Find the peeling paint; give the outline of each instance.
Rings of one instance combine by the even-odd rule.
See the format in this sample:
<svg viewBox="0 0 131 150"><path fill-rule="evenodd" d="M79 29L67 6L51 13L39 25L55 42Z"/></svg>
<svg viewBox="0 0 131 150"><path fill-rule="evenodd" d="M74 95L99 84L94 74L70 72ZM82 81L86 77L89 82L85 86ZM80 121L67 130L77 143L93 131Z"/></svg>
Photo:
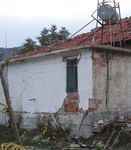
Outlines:
<svg viewBox="0 0 131 150"><path fill-rule="evenodd" d="M89 99L89 107L88 111L91 112L95 112L99 111L100 107L101 103L102 105L102 100L94 99Z"/></svg>
<svg viewBox="0 0 131 150"><path fill-rule="evenodd" d="M96 57L97 56L93 57L93 65L98 64L101 66L105 67L106 65L107 67L107 62L106 55L104 54L100 54L102 55L99 55Z"/></svg>
<svg viewBox="0 0 131 150"><path fill-rule="evenodd" d="M97 62L96 60L94 64L93 62L93 95L94 99L101 99L102 104L100 106L99 111L103 111L107 109L110 110L123 110L123 111L127 110L131 110L131 103L130 99L131 95L129 91L131 91L131 62L130 55L123 55L118 53L112 53L113 57L110 64L110 75L108 79L107 76L107 67L105 57L103 52L97 52L94 54L94 58L98 57L97 58ZM107 88L106 90L107 78L109 83L110 83L108 89L109 98L106 107L106 100ZM105 63L105 67L104 65Z"/></svg>

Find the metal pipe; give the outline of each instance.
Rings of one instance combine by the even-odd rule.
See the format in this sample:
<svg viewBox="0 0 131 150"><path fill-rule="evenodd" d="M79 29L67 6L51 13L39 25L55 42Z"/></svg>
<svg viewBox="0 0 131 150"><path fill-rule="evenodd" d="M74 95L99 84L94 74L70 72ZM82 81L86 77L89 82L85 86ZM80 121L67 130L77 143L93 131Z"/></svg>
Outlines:
<svg viewBox="0 0 131 150"><path fill-rule="evenodd" d="M95 20L94 18L93 20L92 20L81 28L79 30L69 37L69 39L73 37L83 29Z"/></svg>

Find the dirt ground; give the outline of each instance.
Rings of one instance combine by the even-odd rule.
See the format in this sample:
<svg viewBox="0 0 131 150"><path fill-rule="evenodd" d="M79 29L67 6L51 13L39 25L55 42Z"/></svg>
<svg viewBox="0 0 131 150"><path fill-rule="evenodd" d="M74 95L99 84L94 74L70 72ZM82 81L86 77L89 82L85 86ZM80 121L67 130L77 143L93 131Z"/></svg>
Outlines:
<svg viewBox="0 0 131 150"><path fill-rule="evenodd" d="M78 150L103 150L106 143L110 136L111 132L111 128L110 128L107 130L100 134L96 134L88 139L84 139L75 137L71 137L69 134L69 131L65 131L60 129L55 129L44 127L41 128L32 130L20 130L20 134L22 141L22 145L28 150L67 150L71 149ZM124 134L126 133L122 134L116 142L112 149L113 150L131 150L131 134ZM16 140L13 133L11 128L10 127L0 126L0 146L2 143L6 143L11 142L16 143ZM80 147L79 143L82 143ZM86 146L88 147L83 147Z"/></svg>
<svg viewBox="0 0 131 150"><path fill-rule="evenodd" d="M27 150L46 150L61 150L73 143L72 139L70 138L68 133L67 131L63 131L58 129L57 130L51 129L47 129L47 127L45 127L41 128L32 130L20 130L20 134L22 141L22 145L24 145L25 146ZM16 140L11 127L0 126L0 145L4 143L6 143L11 142L16 143Z"/></svg>

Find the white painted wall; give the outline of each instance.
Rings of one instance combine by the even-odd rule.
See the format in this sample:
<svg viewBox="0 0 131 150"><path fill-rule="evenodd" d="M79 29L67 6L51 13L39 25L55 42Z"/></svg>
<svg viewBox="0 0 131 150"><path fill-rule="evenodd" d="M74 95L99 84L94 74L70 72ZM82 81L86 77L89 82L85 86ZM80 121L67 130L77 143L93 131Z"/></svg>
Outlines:
<svg viewBox="0 0 131 150"><path fill-rule="evenodd" d="M93 97L92 94L93 96L92 88L93 90L93 84L92 80L93 82L92 66L92 55L91 51L90 51L86 50L88 51L82 53L81 58L78 65L78 87L80 99L80 108L84 108L82 109L87 110L89 105L89 99Z"/></svg>
<svg viewBox="0 0 131 150"><path fill-rule="evenodd" d="M1 83L1 79L0 82L0 124L2 124L3 125L8 123L8 115L7 114L3 112L3 109L6 105L5 96L4 95L3 88Z"/></svg>
<svg viewBox="0 0 131 150"><path fill-rule="evenodd" d="M25 62L21 62L14 64L9 65L8 74L8 78L10 95L13 105L13 106L16 111L37 112L56 112L62 106L64 98L66 97L66 66L65 62L62 61L62 57L55 56L51 56L47 58L38 58L37 60L33 59L32 61ZM31 100L29 99L34 99L36 100Z"/></svg>
<svg viewBox="0 0 131 150"><path fill-rule="evenodd" d="M34 113L35 112L48 112L52 113L57 111L61 107L66 96L66 62L63 61L63 56L53 55L46 57L40 58L18 62L10 64L8 68L8 78L10 95L13 107L15 111L21 111ZM91 52L87 51L82 52L80 62L79 60L78 69L78 88L80 99L80 107L84 109L88 109L88 99L93 97L92 96L92 63Z"/></svg>

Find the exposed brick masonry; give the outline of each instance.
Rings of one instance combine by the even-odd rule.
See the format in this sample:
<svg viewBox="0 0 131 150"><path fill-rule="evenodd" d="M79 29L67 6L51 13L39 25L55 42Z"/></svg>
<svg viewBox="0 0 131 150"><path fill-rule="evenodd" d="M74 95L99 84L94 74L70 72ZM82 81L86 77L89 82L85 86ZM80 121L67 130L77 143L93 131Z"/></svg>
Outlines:
<svg viewBox="0 0 131 150"><path fill-rule="evenodd" d="M107 65L107 60L105 55L102 55L98 57L93 57L93 65L98 64L101 66L103 66L103 67Z"/></svg>
<svg viewBox="0 0 131 150"><path fill-rule="evenodd" d="M101 100L94 99L90 99L89 102L89 106L88 111L91 112L95 112L100 108L98 107L102 104Z"/></svg>
<svg viewBox="0 0 131 150"><path fill-rule="evenodd" d="M67 95L66 99L65 97L64 106L64 111L67 112L79 112L80 111L79 104L79 97L78 92L68 92Z"/></svg>

